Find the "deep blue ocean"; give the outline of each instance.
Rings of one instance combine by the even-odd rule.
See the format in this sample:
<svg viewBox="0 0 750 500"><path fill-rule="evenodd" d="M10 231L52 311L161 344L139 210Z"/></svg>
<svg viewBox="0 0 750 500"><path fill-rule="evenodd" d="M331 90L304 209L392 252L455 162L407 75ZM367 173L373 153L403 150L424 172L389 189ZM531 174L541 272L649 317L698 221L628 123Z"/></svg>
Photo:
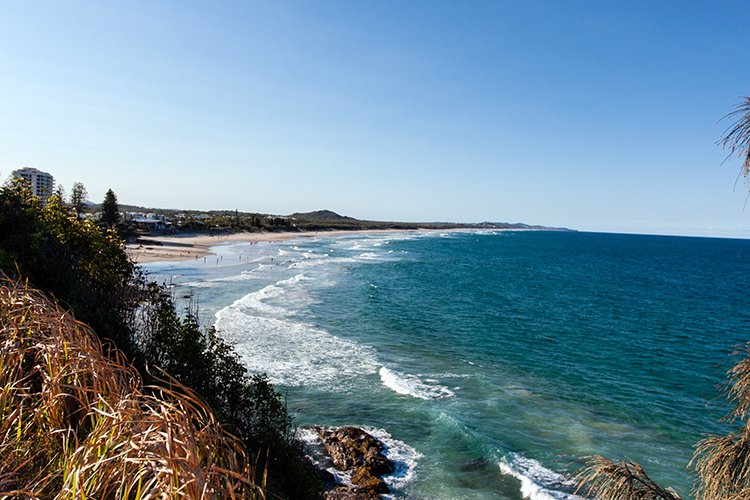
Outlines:
<svg viewBox="0 0 750 500"><path fill-rule="evenodd" d="M396 497L431 498L574 499L564 476L577 466L579 457L595 454L638 461L653 478L689 497L693 478L686 468L696 442L706 433L728 431L718 420L727 410L720 391L736 345L750 341L750 241L740 240L564 232L481 232L359 234L295 239L281 242L219 246L207 260L145 265L156 278L174 283L176 297L190 297L199 304L201 321L232 342L250 370L267 373L285 397L297 425L358 425L384 438L400 469L389 480Z"/></svg>

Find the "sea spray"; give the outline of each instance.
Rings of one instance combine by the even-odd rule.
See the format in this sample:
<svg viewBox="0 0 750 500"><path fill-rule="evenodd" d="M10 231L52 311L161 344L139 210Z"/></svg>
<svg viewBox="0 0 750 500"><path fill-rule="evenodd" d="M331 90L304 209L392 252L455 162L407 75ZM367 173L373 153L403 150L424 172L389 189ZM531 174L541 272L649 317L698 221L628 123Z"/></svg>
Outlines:
<svg viewBox="0 0 750 500"><path fill-rule="evenodd" d="M516 453L512 453L500 460L499 467L502 473L514 477L520 481L520 491L523 497L532 500L584 500L582 496L574 495L575 485L561 474L557 473L546 468L539 462Z"/></svg>
<svg viewBox="0 0 750 500"><path fill-rule="evenodd" d="M398 394L405 395L424 400L452 397L456 394L447 387L437 384L436 381L429 382L423 381L417 376L399 372L381 366L379 373L383 385L387 387Z"/></svg>

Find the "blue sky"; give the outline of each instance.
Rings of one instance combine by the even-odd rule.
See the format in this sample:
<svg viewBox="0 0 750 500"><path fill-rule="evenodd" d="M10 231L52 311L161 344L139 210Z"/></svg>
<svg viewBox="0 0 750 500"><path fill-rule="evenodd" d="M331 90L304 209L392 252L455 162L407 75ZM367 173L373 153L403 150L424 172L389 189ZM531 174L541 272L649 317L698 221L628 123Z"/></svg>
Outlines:
<svg viewBox="0 0 750 500"><path fill-rule="evenodd" d="M590 230L750 237L750 209L742 211L747 192L742 182L732 191L740 162L733 158L721 166L725 153L715 144L725 126L717 121L750 91L750 2L604 1L276 1L262 2L75 2L5 2L0 20L0 177L27 164L49 172L69 191L73 182L84 181L92 200L99 202L111 187L121 202L160 207L242 210L281 214L327 208L357 218L418 221L518 221Z"/></svg>

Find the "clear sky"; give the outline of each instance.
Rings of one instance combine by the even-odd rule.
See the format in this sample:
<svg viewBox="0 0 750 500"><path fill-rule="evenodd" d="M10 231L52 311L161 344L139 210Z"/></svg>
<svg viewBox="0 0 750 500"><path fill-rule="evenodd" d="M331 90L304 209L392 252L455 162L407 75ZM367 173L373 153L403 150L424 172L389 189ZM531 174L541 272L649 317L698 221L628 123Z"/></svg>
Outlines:
<svg viewBox="0 0 750 500"><path fill-rule="evenodd" d="M0 175L4 180L16 167L33 166L53 174L69 193L72 182L83 181L95 202L111 187L122 203L171 208L226 209L281 214L325 208L363 219L422 221L503 221L566 226L583 230L750 236L750 206L742 212L747 191L741 181L733 192L740 162L733 158L722 166L725 154L716 144L726 124L718 121L750 92L750 3L746 1L437 1L178 1L84 2L57 1L3 2L0 18Z"/></svg>

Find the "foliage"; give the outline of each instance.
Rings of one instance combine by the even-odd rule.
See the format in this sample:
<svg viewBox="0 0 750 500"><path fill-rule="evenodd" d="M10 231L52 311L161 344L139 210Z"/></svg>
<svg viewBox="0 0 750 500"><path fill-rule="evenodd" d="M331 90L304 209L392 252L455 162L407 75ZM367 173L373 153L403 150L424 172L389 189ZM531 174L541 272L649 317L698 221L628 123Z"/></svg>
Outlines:
<svg viewBox="0 0 750 500"><path fill-rule="evenodd" d="M750 423L748 419L750 407L750 343L736 351L735 355L741 356L739 362L728 371L728 383L725 391L727 399L733 404L733 410L725 417L725 421L740 423L739 429L724 436L708 436L697 444L693 462L700 481L697 491L698 497L708 499L716 498L737 499L750 498Z"/></svg>
<svg viewBox="0 0 750 500"><path fill-rule="evenodd" d="M42 498L150 498L157 497L216 498L264 498L263 489L255 483L252 461L239 440L222 429L209 407L192 391L173 380L164 381L159 385L144 387L136 370L126 364L122 354L110 346L103 346L91 330L40 294L20 284L4 280L0 287L0 397L0 495Z"/></svg>
<svg viewBox="0 0 750 500"><path fill-rule="evenodd" d="M100 218L100 221L112 227L120 222L120 213L116 195L110 188L106 193L102 205L102 210Z"/></svg>
<svg viewBox="0 0 750 500"><path fill-rule="evenodd" d="M129 260L114 230L98 228L92 221L80 219L54 195L43 208L24 183L15 182L0 188L0 271L17 278L26 277L33 285L50 293L81 320L89 324L102 339L111 339L140 370L143 378L151 380L147 367L164 370L179 382L194 389L225 423L229 424L251 452L267 462L259 462L258 471L268 467L270 492L291 498L313 498L320 492L319 480L304 467L291 433L291 422L281 397L262 375L249 375L232 347L224 342L213 330L203 331L192 313L180 318L169 294L156 284L148 283L139 268Z"/></svg>
<svg viewBox="0 0 750 500"><path fill-rule="evenodd" d="M88 196L87 190L84 185L80 182L73 183L70 200L70 204L73 208L77 214L85 213L86 208L86 203Z"/></svg>
<svg viewBox="0 0 750 500"><path fill-rule="evenodd" d="M41 289L51 291L65 306L71 308L81 320L91 325L100 336L111 339L131 357L135 354L131 344L130 324L135 310L141 300L140 288L143 278L137 267L128 259L116 234L112 231L103 231L90 221L81 221L54 195L43 208L24 183L15 182L0 189L0 269L11 276L18 272Z"/></svg>
<svg viewBox="0 0 750 500"><path fill-rule="evenodd" d="M58 198L60 202L65 203L65 190L62 184L58 184L55 189L53 195L57 197Z"/></svg>
<svg viewBox="0 0 750 500"><path fill-rule="evenodd" d="M272 386L265 375L250 375L231 345L218 336L214 327L203 333L192 310L183 317L177 316L171 296L152 283L149 292L150 297L141 308L138 344L146 362L150 365L162 368L182 383L196 390L216 412L222 421L231 424L233 431L243 438L249 450L266 461L259 464L258 470L270 471L268 490L294 498L313 498L318 496L321 486L318 479L300 462L298 445L294 440L291 421L281 396ZM274 471L285 471L281 475Z"/></svg>
<svg viewBox="0 0 750 500"><path fill-rule="evenodd" d="M601 456L592 456L587 458L586 464L578 473L576 481L579 486L577 492L585 490L586 494L595 498L606 499L659 500L681 500L680 496L670 488L662 488L650 478L639 464L629 461L613 462Z"/></svg>
<svg viewBox="0 0 750 500"><path fill-rule="evenodd" d="M725 149L729 149L729 156L736 155L744 160L740 173L747 179L750 172L750 97L744 97L742 101L738 103L734 111L726 115L723 119L730 119L734 121L724 132L719 142Z"/></svg>

